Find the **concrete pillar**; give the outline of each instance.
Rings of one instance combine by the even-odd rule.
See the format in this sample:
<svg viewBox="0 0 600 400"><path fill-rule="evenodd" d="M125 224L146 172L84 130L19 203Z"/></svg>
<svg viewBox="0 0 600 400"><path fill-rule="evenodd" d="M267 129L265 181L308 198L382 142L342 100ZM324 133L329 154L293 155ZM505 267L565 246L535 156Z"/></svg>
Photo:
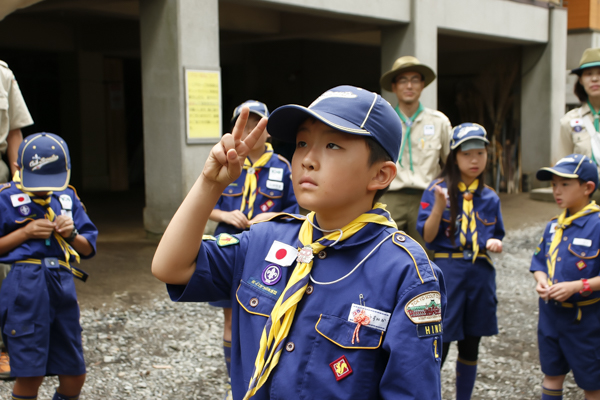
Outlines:
<svg viewBox="0 0 600 400"><path fill-rule="evenodd" d="M417 57L421 63L428 65L437 73L437 26L435 13L436 9L435 0L411 0L411 21L408 25L387 27L382 30L381 60L382 74L391 69L394 61L401 56L410 55ZM437 109L437 79L425 89L421 96L421 102L427 107ZM383 91L383 96L393 105L397 105L397 99L392 92Z"/></svg>
<svg viewBox="0 0 600 400"><path fill-rule="evenodd" d="M552 164L557 161L556 150L560 130L559 121L565 112L565 77L566 53L567 11L562 9L550 9L549 14L550 21L549 28L548 43L544 45L530 46L524 47L522 71L521 127L522 160L523 174L529 176L529 188L540 187L533 174L541 167Z"/></svg>
<svg viewBox="0 0 600 400"><path fill-rule="evenodd" d="M149 232L159 234L164 231L174 213L198 176L213 144L186 144L184 68L219 68L219 49L218 0L142 0L140 4L140 15L144 133L146 204L144 211L144 226Z"/></svg>

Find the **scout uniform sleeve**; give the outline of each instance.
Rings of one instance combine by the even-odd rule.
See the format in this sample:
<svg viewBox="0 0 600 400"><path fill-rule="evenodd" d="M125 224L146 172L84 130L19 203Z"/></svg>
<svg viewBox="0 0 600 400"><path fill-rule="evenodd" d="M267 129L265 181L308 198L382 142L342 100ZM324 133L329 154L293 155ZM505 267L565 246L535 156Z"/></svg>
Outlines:
<svg viewBox="0 0 600 400"><path fill-rule="evenodd" d="M299 214L299 207L295 195L293 188L291 172L286 164L286 184L284 190L284 200L283 198L284 203L282 207L283 208L281 212L293 214Z"/></svg>
<svg viewBox="0 0 600 400"><path fill-rule="evenodd" d="M9 130L19 129L33 124L33 121L25 103L17 82L13 74L8 93L9 109L8 107L9 117Z"/></svg>
<svg viewBox="0 0 600 400"><path fill-rule="evenodd" d="M172 301L183 302L200 302L224 300L235 298L235 291L241 279L242 267L247 249L250 231L246 231L239 234L233 235L223 233L215 237L205 235L196 260L196 269L187 285L173 285L167 284L167 290Z"/></svg>
<svg viewBox="0 0 600 400"><path fill-rule="evenodd" d="M497 198L496 205L497 209L496 214L497 221L495 225L495 228L493 238L501 240L503 240L503 239L505 235L505 231L503 223L503 219L501 209L501 204L499 198Z"/></svg>
<svg viewBox="0 0 600 400"><path fill-rule="evenodd" d="M441 364L443 324L442 319L446 304L445 288L441 271L427 259L426 252L416 243L407 243L407 249L411 249L410 254L411 260L408 274L398 293L398 300L388 326L388 333L382 346L390 355L380 383L380 394L382 399L441 399ZM416 280L408 278L413 271L418 273Z"/></svg>
<svg viewBox="0 0 600 400"><path fill-rule="evenodd" d="M568 155L573 153L574 147L573 139L572 134L572 130L570 126L570 119L568 115L566 115L561 118L560 123L560 133L559 140L556 152L557 159L552 162L553 163L563 158Z"/></svg>
<svg viewBox="0 0 600 400"><path fill-rule="evenodd" d="M546 241L550 239L551 231L553 228L553 222L551 221L545 228L541 238L538 243L534 251L531 262L530 272L541 271L547 273L546 254Z"/></svg>
<svg viewBox="0 0 600 400"><path fill-rule="evenodd" d="M71 197L72 209L72 217L74 224L74 226L77 230L79 234L86 238L94 250L90 255L86 256L80 254L81 259L88 259L92 257L96 254L96 243L98 234L98 230L89 217L81 201L74 190L67 190L66 195ZM61 206L63 206L63 210L65 210L63 199L59 198L61 201Z"/></svg>
<svg viewBox="0 0 600 400"><path fill-rule="evenodd" d="M417 222L416 228L420 235L423 236L424 225L432 210L435 203L435 193L434 188L435 184L431 184L423 193L418 213Z"/></svg>

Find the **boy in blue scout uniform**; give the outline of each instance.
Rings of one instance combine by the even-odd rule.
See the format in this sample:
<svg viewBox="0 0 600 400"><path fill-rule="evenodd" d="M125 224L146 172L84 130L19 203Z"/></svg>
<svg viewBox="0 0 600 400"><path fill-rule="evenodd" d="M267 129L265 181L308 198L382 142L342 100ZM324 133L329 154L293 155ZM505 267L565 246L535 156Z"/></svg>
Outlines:
<svg viewBox="0 0 600 400"><path fill-rule="evenodd" d="M537 283L536 290L539 295L539 309L538 340L541 368L545 375L542 386L542 400L562 400L562 389L565 376L572 369L576 384L584 390L586 400L600 400L600 308L600 207L590 197L598 186L597 166L589 157L578 154L571 154L558 161L554 167L540 169L536 175L538 180L551 181L555 200L563 212L557 217L550 221L545 229L540 243L533 256L530 269Z"/></svg>
<svg viewBox="0 0 600 400"><path fill-rule="evenodd" d="M170 296L174 301L207 301L230 296L235 299L233 311L232 386L234 399L318 398L329 399L441 399L440 367L442 322L445 294L442 276L417 242L399 231L382 204L376 202L395 176L400 140L400 123L392 107L377 94L351 86L340 86L325 92L307 108L296 105L283 106L272 113L268 127L272 136L297 143L292 162L292 178L299 205L313 211L306 217L284 213L265 223L256 224L241 234L201 238L204 224L223 189L240 174L243 161L268 122L264 118L245 140L240 140L249 110L243 110L232 133L225 135L213 149L198 180L171 221L154 256L152 270L156 277L167 283Z"/></svg>
<svg viewBox="0 0 600 400"><path fill-rule="evenodd" d="M443 272L447 285L448 307L444 320L443 353L442 364L447 356L451 342L458 341L458 358L456 364L456 400L470 399L477 373L478 348L481 337L497 334L495 269L487 252L501 252L504 229L499 199L496 193L483 182L487 160L487 144L486 131L482 126L472 123L464 123L454 128L450 145L451 151L439 179L434 181L423 194L417 221L417 228L430 249L434 251L434 260Z"/></svg>
<svg viewBox="0 0 600 400"><path fill-rule="evenodd" d="M251 224L269 219L280 212L292 213L297 214L299 209L293 190L291 178L291 167L288 161L280 155L274 153L271 144L267 142L268 134L265 130L244 161L243 169L239 177L224 190L209 218L219 223L214 234L218 235L222 233L236 234L248 229ZM243 140L258 123L260 119L269 117L269 112L266 104L253 100L248 100L235 108L231 122L233 127L239 116L243 107L248 107L250 113L242 136ZM228 375L230 374L231 347L231 298L208 303L224 310L224 325L223 346Z"/></svg>
<svg viewBox="0 0 600 400"><path fill-rule="evenodd" d="M13 264L0 293L0 327L10 355L11 376L16 378L12 399L36 399L39 387L45 375L59 375L59 385L53 399L78 399L85 377L86 370L83 355L79 310L73 277L86 281L87 274L74 266L82 258L92 257L96 251L97 229L89 218L74 189L68 185L71 171L69 151L66 142L58 136L50 133L38 133L28 137L20 144L17 162L20 170L11 182L0 187L0 263Z"/></svg>

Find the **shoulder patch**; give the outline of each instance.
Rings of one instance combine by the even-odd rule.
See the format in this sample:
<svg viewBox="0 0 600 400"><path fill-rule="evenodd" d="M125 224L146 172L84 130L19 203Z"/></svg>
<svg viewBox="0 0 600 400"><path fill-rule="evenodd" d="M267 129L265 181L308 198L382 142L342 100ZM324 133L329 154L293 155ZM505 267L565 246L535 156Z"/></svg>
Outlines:
<svg viewBox="0 0 600 400"><path fill-rule="evenodd" d="M289 161L284 157L281 155L277 154L279 160L283 161L288 167L291 172L291 165Z"/></svg>
<svg viewBox="0 0 600 400"><path fill-rule="evenodd" d="M203 235L202 238L203 242L204 240L209 241L216 241L217 239L217 238L211 235Z"/></svg>
<svg viewBox="0 0 600 400"><path fill-rule="evenodd" d="M441 295L439 291L430 291L418 295L409 300L405 306L405 312L409 319L415 324L427 324L441 322Z"/></svg>
<svg viewBox="0 0 600 400"><path fill-rule="evenodd" d="M427 190L430 191L434 189L435 187L445 181L444 180L443 178L438 178L437 180L433 182Z"/></svg>
<svg viewBox="0 0 600 400"><path fill-rule="evenodd" d="M433 277L434 280L437 280L432 264L422 246L408 235L402 231L394 233L392 240L394 244L406 251L412 259L421 283L425 283L425 280Z"/></svg>
<svg viewBox="0 0 600 400"><path fill-rule="evenodd" d="M222 233L216 237L218 247L224 247L238 244L240 240L236 237L226 233Z"/></svg>
<svg viewBox="0 0 600 400"><path fill-rule="evenodd" d="M0 185L0 192L6 189L11 187L11 183L5 183Z"/></svg>

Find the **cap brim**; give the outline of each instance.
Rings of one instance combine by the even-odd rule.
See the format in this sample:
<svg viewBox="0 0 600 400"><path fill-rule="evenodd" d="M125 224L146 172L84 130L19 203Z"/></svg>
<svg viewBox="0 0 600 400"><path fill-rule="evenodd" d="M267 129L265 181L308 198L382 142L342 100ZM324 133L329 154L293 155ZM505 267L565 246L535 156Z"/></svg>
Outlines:
<svg viewBox="0 0 600 400"><path fill-rule="evenodd" d="M56 174L42 175L28 173L26 169L21 169L21 185L24 191L34 192L39 191L61 191L66 189L70 180L70 170Z"/></svg>
<svg viewBox="0 0 600 400"><path fill-rule="evenodd" d="M586 63L575 69L571 70L571 73L579 75L584 69L595 67L600 67L600 62L593 62L589 63Z"/></svg>
<svg viewBox="0 0 600 400"><path fill-rule="evenodd" d="M254 110L252 110L250 108L249 112L257 115L262 118L268 118L268 116L264 114ZM233 117L232 117L231 121L232 123L236 121L240 114L238 114Z"/></svg>
<svg viewBox="0 0 600 400"><path fill-rule="evenodd" d="M417 72L424 76L424 87L426 87L435 80L436 76L435 72L430 68L425 65L421 64L414 65L407 66L391 70L386 73L381 77L380 82L381 87L386 90L392 92L392 82L397 75L404 72Z"/></svg>
<svg viewBox="0 0 600 400"><path fill-rule="evenodd" d="M453 150L457 148L463 144L469 141L473 141L477 140L485 143L486 145L489 144L489 140L485 138L479 137L466 137L457 142L451 146L451 150ZM481 148L485 147L485 145L482 147L470 147L473 148Z"/></svg>
<svg viewBox="0 0 600 400"><path fill-rule="evenodd" d="M337 130L356 135L371 136L370 132L333 114L321 111L317 111L298 105L287 105L278 108L271 113L267 127L269 134L273 137L280 140L288 142L295 142L295 138L299 127L307 118L311 117Z"/></svg>
<svg viewBox="0 0 600 400"><path fill-rule="evenodd" d="M556 175L564 178L577 179L580 177L576 174L570 173L569 171L561 170L560 167L544 167L537 171L536 178L541 181L547 181L552 180L552 175Z"/></svg>

